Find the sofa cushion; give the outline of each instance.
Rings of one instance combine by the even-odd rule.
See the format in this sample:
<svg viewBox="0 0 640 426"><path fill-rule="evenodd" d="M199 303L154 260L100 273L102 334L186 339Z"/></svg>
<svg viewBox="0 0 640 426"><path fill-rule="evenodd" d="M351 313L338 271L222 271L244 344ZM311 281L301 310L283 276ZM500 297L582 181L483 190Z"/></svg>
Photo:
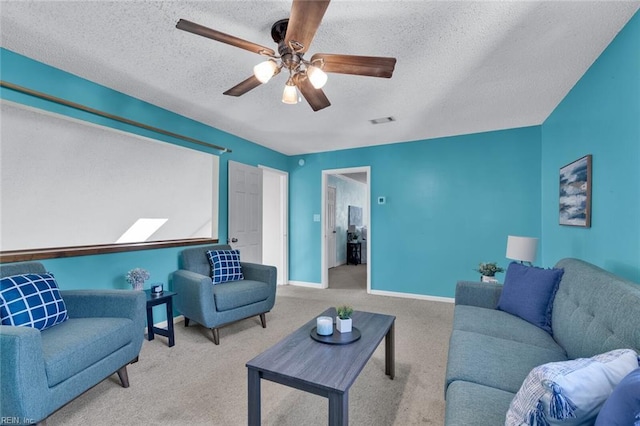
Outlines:
<svg viewBox="0 0 640 426"><path fill-rule="evenodd" d="M556 349L564 355L564 349L558 345L550 334L545 331L518 317L499 310L466 305L456 305L454 312L454 316L453 329L474 332L487 335L550 349Z"/></svg>
<svg viewBox="0 0 640 426"><path fill-rule="evenodd" d="M635 424L640 425L640 368L637 368L627 375L614 389L612 393L605 402L596 419L595 426L623 426Z"/></svg>
<svg viewBox="0 0 640 426"><path fill-rule="evenodd" d="M560 269L546 269L535 267L531 267L514 262L512 262L508 267L502 292L498 304L498 309L515 315L551 333L551 315L553 300L564 271Z"/></svg>
<svg viewBox="0 0 640 426"><path fill-rule="evenodd" d="M551 349L467 331L453 330L451 335L446 373L446 385L456 380L463 380L480 384L515 393L520 387L530 371L536 366L550 362L566 360L566 356L556 348Z"/></svg>
<svg viewBox="0 0 640 426"><path fill-rule="evenodd" d="M9 276L1 279L0 286L0 313L2 325L21 326L26 326L43 330L66 321L68 317L66 306L59 292L58 286L52 274L26 274Z"/></svg>
<svg viewBox="0 0 640 426"><path fill-rule="evenodd" d="M505 416L510 403L514 396L513 393L474 383L463 381L455 381L449 385L446 394L446 400L445 423L448 426L494 426L504 424Z"/></svg>
<svg viewBox="0 0 640 426"><path fill-rule="evenodd" d="M628 349L619 349L589 358L582 358L561 362L554 362L538 366L530 372L511 403L507 415L505 425L537 424L552 425L574 425L593 424L600 409L617 384L628 374L639 366L636 351Z"/></svg>
<svg viewBox="0 0 640 426"><path fill-rule="evenodd" d="M131 342L134 338L132 332L142 332L132 325L132 319L122 318L98 317L100 318L71 318L58 326L47 329L41 333L43 354L48 385L52 387L86 369Z"/></svg>
<svg viewBox="0 0 640 426"><path fill-rule="evenodd" d="M243 276L240 261L240 254L239 250L212 250L207 252L207 257L211 266L211 275L213 283L216 284L231 281L243 280Z"/></svg>
<svg viewBox="0 0 640 426"><path fill-rule="evenodd" d="M214 298L217 311L225 311L248 305L266 300L272 292L269 285L263 282L250 280L243 280L241 281L233 281L220 284L214 286Z"/></svg>

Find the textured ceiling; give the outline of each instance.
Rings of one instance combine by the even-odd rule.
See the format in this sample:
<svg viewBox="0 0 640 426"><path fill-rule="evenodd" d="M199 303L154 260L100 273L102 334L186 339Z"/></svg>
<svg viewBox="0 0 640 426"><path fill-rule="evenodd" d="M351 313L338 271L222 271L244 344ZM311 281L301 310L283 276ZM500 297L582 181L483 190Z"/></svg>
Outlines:
<svg viewBox="0 0 640 426"><path fill-rule="evenodd" d="M333 105L316 113L304 102L294 105L283 105L280 100L286 79L283 73L241 97L222 96L223 92L251 75L253 66L263 60L261 56L176 29L175 24L181 18L276 49L269 32L273 22L289 16L291 1L0 1L2 46L16 52L289 155L414 140L541 124L640 6L640 2L538 2L332 1L307 54L332 53L397 57L397 63L392 79L331 74L324 90ZM396 121L372 126L369 120L393 115Z"/></svg>

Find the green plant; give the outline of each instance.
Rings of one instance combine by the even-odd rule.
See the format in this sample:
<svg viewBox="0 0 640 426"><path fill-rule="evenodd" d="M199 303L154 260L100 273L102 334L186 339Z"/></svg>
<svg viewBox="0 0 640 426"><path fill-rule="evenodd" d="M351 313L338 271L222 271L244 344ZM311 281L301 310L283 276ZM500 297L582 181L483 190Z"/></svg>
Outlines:
<svg viewBox="0 0 640 426"><path fill-rule="evenodd" d="M342 305L337 307L336 306L337 316L341 319L350 319L353 312L353 308L351 306L347 305Z"/></svg>
<svg viewBox="0 0 640 426"><path fill-rule="evenodd" d="M496 262L490 262L486 263L480 263L478 269L474 269L482 275L491 277L495 276L496 273L499 273L504 272L504 269L498 266Z"/></svg>

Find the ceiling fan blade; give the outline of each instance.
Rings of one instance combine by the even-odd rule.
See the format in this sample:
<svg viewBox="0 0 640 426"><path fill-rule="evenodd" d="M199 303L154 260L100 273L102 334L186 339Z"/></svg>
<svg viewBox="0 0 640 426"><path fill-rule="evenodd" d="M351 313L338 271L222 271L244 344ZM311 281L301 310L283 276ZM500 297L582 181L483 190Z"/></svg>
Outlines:
<svg viewBox="0 0 640 426"><path fill-rule="evenodd" d="M308 78L304 77L299 74L297 74L294 79L294 82L298 88L313 110L317 111L327 107L331 105L329 100L321 89L315 89L312 85Z"/></svg>
<svg viewBox="0 0 640 426"><path fill-rule="evenodd" d="M285 40L286 45L289 46L289 42L294 41L299 43L303 46L296 50L302 53L307 51L321 22L327 8L331 0L294 0L292 6L286 33Z"/></svg>
<svg viewBox="0 0 640 426"><path fill-rule="evenodd" d="M176 25L176 28L218 41L224 43L259 54L275 55L275 51L267 47L254 43L239 38L201 25L181 18Z"/></svg>
<svg viewBox="0 0 640 426"><path fill-rule="evenodd" d="M395 68L396 58L386 57L357 56L353 55L327 54L317 53L312 56L310 62L322 60L324 64L322 70L328 73L338 73L387 78L391 77Z"/></svg>
<svg viewBox="0 0 640 426"><path fill-rule="evenodd" d="M250 77L223 93L225 95L234 96L238 97L257 87L262 84L254 75Z"/></svg>

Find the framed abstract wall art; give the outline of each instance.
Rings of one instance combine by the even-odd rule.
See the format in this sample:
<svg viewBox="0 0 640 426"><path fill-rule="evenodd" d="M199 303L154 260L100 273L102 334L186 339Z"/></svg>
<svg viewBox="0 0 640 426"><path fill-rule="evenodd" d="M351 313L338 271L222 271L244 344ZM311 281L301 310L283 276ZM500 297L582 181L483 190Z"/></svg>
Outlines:
<svg viewBox="0 0 640 426"><path fill-rule="evenodd" d="M560 225L587 227L591 227L591 198L592 176L592 155L587 155L560 168L559 185L559 221Z"/></svg>

